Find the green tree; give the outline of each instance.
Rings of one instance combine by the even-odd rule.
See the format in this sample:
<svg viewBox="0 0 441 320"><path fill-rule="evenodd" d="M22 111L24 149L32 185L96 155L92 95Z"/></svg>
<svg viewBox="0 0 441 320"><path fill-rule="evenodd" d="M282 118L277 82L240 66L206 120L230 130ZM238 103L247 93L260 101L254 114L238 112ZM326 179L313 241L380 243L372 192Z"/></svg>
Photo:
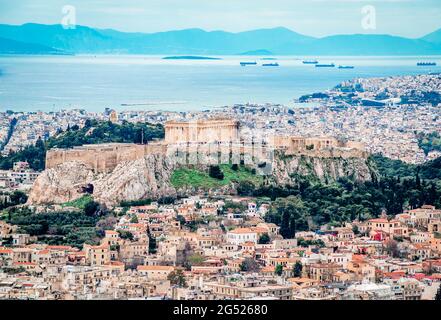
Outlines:
<svg viewBox="0 0 441 320"><path fill-rule="evenodd" d="M157 250L157 246L156 239L151 233L149 227L147 230L147 235L149 239L149 254L155 254Z"/></svg>
<svg viewBox="0 0 441 320"><path fill-rule="evenodd" d="M254 259L250 258L245 258L243 262L242 262L240 266L240 270L243 272L258 272L260 269L260 265Z"/></svg>
<svg viewBox="0 0 441 320"><path fill-rule="evenodd" d="M180 287L185 287L187 286L186 279L181 269L177 269L179 270L173 271L169 274L167 278L170 282L172 285L176 285Z"/></svg>
<svg viewBox="0 0 441 320"><path fill-rule="evenodd" d="M280 234L285 238L291 238L289 224L290 218L290 214L288 211L284 211L282 214L282 219L280 229Z"/></svg>
<svg viewBox="0 0 441 320"><path fill-rule="evenodd" d="M26 203L28 196L23 192L19 190L15 190L12 194L9 194L9 199L7 198L8 193L5 194L2 202L0 202L0 210ZM2 196L1 192L0 196Z"/></svg>
<svg viewBox="0 0 441 320"><path fill-rule="evenodd" d="M279 265L276 265L275 270L275 274L279 276L281 276L283 272L283 266L281 264L277 264Z"/></svg>
<svg viewBox="0 0 441 320"><path fill-rule="evenodd" d="M286 198L277 198L273 204L270 212L267 219L271 222L278 224L280 223L280 234L285 238L293 238L296 231L308 230L308 211L303 201L300 197L296 196L289 196Z"/></svg>
<svg viewBox="0 0 441 320"><path fill-rule="evenodd" d="M269 233L266 233L262 234L259 238L258 243L261 244L266 244L270 243L271 240L268 234Z"/></svg>
<svg viewBox="0 0 441 320"><path fill-rule="evenodd" d="M384 245L384 249L386 253L395 258L397 258L399 255L398 245L397 241L393 240L394 239L390 239L386 241Z"/></svg>
<svg viewBox="0 0 441 320"><path fill-rule="evenodd" d="M95 215L98 211L100 207L100 204L94 201L90 201L84 205L84 211L87 216L91 216Z"/></svg>
<svg viewBox="0 0 441 320"><path fill-rule="evenodd" d="M24 207L12 207L5 210L6 214L3 216L7 222L18 227L19 232L27 233L38 238L38 242L54 245L69 245L81 248L84 243L95 245L99 243L104 234L103 228L98 227L98 222L106 216L99 217L98 215L90 216L86 215L83 211L77 212L65 212L35 213L28 208Z"/></svg>
<svg viewBox="0 0 441 320"><path fill-rule="evenodd" d="M126 239L132 241L134 240L134 236L133 235L130 231L122 230L118 230L119 235L121 239Z"/></svg>
<svg viewBox="0 0 441 320"><path fill-rule="evenodd" d="M302 271L303 267L301 262L299 261L297 261L294 266L293 269L294 278L295 277L301 277L302 273Z"/></svg>
<svg viewBox="0 0 441 320"><path fill-rule="evenodd" d="M289 238L293 238L295 237L296 229L296 219L294 215L290 216L289 225Z"/></svg>
<svg viewBox="0 0 441 320"><path fill-rule="evenodd" d="M181 226L185 225L186 221L185 217L181 215L177 215L176 218L177 221L179 221Z"/></svg>
<svg viewBox="0 0 441 320"><path fill-rule="evenodd" d="M352 230L355 235L358 235L360 233L359 229L357 225L353 225Z"/></svg>
<svg viewBox="0 0 441 320"><path fill-rule="evenodd" d="M225 179L224 178L224 175L222 171L219 166L215 165L209 167L209 176L216 179L221 180Z"/></svg>
<svg viewBox="0 0 441 320"><path fill-rule="evenodd" d="M256 188L256 187L253 182L246 180L242 180L244 181L240 181L237 187L237 191L239 195L244 196L252 196Z"/></svg>

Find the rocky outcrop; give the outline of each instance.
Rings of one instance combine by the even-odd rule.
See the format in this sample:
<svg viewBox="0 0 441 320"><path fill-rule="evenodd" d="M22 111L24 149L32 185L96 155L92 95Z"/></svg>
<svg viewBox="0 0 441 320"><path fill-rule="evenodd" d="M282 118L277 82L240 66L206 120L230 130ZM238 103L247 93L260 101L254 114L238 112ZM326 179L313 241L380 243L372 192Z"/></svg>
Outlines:
<svg viewBox="0 0 441 320"><path fill-rule="evenodd" d="M91 185L96 177L92 170L88 169L85 165L79 162L66 162L55 168L46 170L37 178L31 191L28 200L28 204L58 204L67 202L79 198L84 195L85 189Z"/></svg>
<svg viewBox="0 0 441 320"><path fill-rule="evenodd" d="M170 184L170 177L173 171L174 163L168 158L159 154L152 154L137 160L120 163L110 174L96 174L84 164L77 162L68 162L51 169L44 171L37 179L33 187L28 200L28 204L60 204L80 198L87 193L91 193L95 200L108 206L114 206L124 200L128 201L149 198L155 199L167 196L176 196L176 191Z"/></svg>
<svg viewBox="0 0 441 320"><path fill-rule="evenodd" d="M342 177L347 177L357 181L363 182L372 180L372 177L378 175L370 162L369 158L360 157L346 158L337 157L333 158L327 157L310 157L302 155L298 156L288 156L281 154L276 154L273 163L273 175L272 179L275 184L282 185L292 184L300 176L308 176L319 180L326 183L327 182L335 181Z"/></svg>
<svg viewBox="0 0 441 320"><path fill-rule="evenodd" d="M97 201L112 205L116 204L124 200L131 201L148 198L156 199L168 196L172 197L176 196L176 191L170 184L170 179L175 165L170 158L164 156L159 154L153 154L134 161L119 164L111 174L105 176L94 182L94 196Z"/></svg>
<svg viewBox="0 0 441 320"><path fill-rule="evenodd" d="M110 173L103 173L97 174L83 163L77 162L67 162L45 171L38 177L29 196L28 204L60 204L80 198L85 194L92 194L96 201L112 207L123 201L131 201L149 198L156 199L163 197L185 196L199 192L200 190L185 188L177 190L171 185L170 181L174 169L180 166L170 158L161 154L150 154L138 160L122 162ZM269 180L274 184L282 186L295 183L296 178L300 176L309 176L324 182L334 181L341 177L348 177L358 181L370 181L375 172L370 164L369 159L361 157L347 158L335 157L331 158L311 157L302 155L288 156L276 153L272 166L272 174ZM232 193L236 189L234 185L228 185L218 190L210 190L210 194Z"/></svg>

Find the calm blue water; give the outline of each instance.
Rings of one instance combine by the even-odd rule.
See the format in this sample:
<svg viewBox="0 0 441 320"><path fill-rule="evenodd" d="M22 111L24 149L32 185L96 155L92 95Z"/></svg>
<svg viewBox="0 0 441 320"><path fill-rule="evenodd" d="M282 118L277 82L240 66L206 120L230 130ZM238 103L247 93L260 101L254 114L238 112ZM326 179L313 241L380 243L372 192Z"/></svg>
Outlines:
<svg viewBox="0 0 441 320"><path fill-rule="evenodd" d="M258 66L264 62L257 57L225 57L221 60L164 60L155 56L0 56L0 110L10 109L17 111L52 111L71 108L84 108L91 111L101 111L106 107L122 110L199 110L208 108L247 102L262 103L271 102L292 105L292 99L311 92L324 90L333 87L342 81L358 77L376 77L400 75L412 75L441 70L441 57L325 57L278 57L279 67L264 67ZM322 63L329 63L333 62L337 65L355 65L355 70L345 70L322 68L302 64L302 59L316 58ZM416 67L418 61L438 61L438 67ZM239 66L239 61L257 61L259 65L243 67ZM135 106L125 106L121 104L140 104Z"/></svg>

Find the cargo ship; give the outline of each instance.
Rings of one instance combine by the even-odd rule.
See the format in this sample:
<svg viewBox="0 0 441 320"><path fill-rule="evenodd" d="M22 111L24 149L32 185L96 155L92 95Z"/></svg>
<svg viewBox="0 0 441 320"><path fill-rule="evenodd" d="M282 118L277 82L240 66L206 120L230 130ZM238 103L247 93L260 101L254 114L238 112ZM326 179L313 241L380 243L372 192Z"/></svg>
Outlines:
<svg viewBox="0 0 441 320"><path fill-rule="evenodd" d="M337 68L342 69L353 69L356 67L352 66L347 66L341 65Z"/></svg>
<svg viewBox="0 0 441 320"><path fill-rule="evenodd" d="M277 67L280 65L277 63L265 63L267 64L262 64L262 66L267 67Z"/></svg>
<svg viewBox="0 0 441 320"><path fill-rule="evenodd" d="M303 64L318 64L318 61L316 60L305 60L304 59Z"/></svg>
<svg viewBox="0 0 441 320"><path fill-rule="evenodd" d="M434 62L420 62L416 64L418 65L416 66L435 66L438 64Z"/></svg>
<svg viewBox="0 0 441 320"><path fill-rule="evenodd" d="M242 66L253 65L257 65L257 62L240 62L241 67Z"/></svg>
<svg viewBox="0 0 441 320"><path fill-rule="evenodd" d="M331 64L316 64L315 66L319 68L334 68L335 66L335 64L333 63Z"/></svg>

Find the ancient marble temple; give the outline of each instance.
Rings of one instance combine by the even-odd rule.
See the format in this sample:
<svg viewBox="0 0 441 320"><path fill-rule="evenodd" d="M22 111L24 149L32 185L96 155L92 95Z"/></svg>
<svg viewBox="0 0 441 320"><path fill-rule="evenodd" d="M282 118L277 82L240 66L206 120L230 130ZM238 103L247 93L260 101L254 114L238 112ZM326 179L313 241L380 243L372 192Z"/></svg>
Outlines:
<svg viewBox="0 0 441 320"><path fill-rule="evenodd" d="M171 121L166 123L165 128L165 141L166 145L184 143L211 143L218 142L222 143L229 142L239 142L239 121L228 119L214 119L212 120L198 120L185 122Z"/></svg>

